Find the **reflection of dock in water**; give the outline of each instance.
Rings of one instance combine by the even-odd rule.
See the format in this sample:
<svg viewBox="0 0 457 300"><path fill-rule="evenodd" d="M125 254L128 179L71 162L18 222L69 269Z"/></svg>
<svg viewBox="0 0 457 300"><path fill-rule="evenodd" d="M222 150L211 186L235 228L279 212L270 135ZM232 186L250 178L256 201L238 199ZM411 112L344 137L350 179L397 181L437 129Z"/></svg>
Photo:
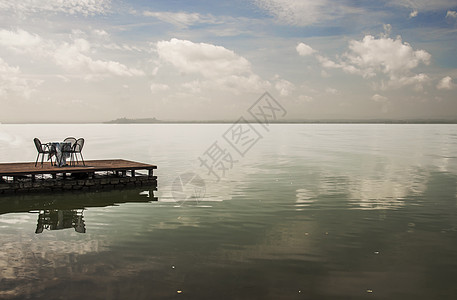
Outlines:
<svg viewBox="0 0 457 300"><path fill-rule="evenodd" d="M67 193L25 194L2 196L0 199L0 215L12 213L38 213L38 217L36 233L40 233L46 230L56 230L72 228L79 233L86 233L83 211L88 208L114 206L126 203L146 203L159 200L153 195L156 188L148 190L140 189L138 187L128 189L81 193Z"/></svg>

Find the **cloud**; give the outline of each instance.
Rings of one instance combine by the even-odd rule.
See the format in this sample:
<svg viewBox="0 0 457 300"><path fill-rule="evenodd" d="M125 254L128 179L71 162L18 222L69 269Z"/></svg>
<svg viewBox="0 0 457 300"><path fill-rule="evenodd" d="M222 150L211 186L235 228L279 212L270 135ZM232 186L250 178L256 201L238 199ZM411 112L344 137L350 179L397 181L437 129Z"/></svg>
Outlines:
<svg viewBox="0 0 457 300"><path fill-rule="evenodd" d="M153 83L150 85L150 89L153 94L156 93L163 92L169 90L170 88L167 84L159 83Z"/></svg>
<svg viewBox="0 0 457 300"><path fill-rule="evenodd" d="M431 56L429 53L423 50L414 50L407 42L403 43L400 36L395 39L389 38L381 38L377 39L370 35L366 35L362 41L352 40L349 44L349 51L345 54L348 64L352 65L358 69L363 76L371 76L380 71L386 74L403 74L418 66L420 63L429 64Z"/></svg>
<svg viewBox="0 0 457 300"><path fill-rule="evenodd" d="M11 95L18 95L25 98L29 98L32 93L34 92L36 87L40 85L43 82L39 80L28 79L24 78L19 68L10 66L0 57L0 98L5 98Z"/></svg>
<svg viewBox="0 0 457 300"><path fill-rule="evenodd" d="M143 16L154 17L164 22L169 23L181 28L186 28L193 25L198 24L204 23L211 24L215 24L219 23L215 17L209 14L207 15L203 15L198 13L176 12L164 12L144 11Z"/></svg>
<svg viewBox="0 0 457 300"><path fill-rule="evenodd" d="M389 37L392 30L392 28L391 24L383 24L384 33L380 35L383 37Z"/></svg>
<svg viewBox="0 0 457 300"><path fill-rule="evenodd" d="M406 86L413 86L416 91L422 91L423 89L423 84L429 81L430 79L428 75L421 73L420 74L406 75L400 76L392 75L387 83L382 83L380 87L383 90L391 88L400 88Z"/></svg>
<svg viewBox="0 0 457 300"><path fill-rule="evenodd" d="M351 40L348 46L348 50L340 56L336 62L322 55L316 55L316 57L323 67L329 69L341 69L346 73L359 75L365 78L381 77L383 76L387 77L387 82L383 82L380 86L382 88L397 88L408 85L416 85L416 88L420 89L420 85L428 80L428 76L424 74L414 74L412 70L422 64L428 65L432 56L427 52L423 50L414 50L410 44L402 41L401 36L395 39L382 35L379 39L371 35L367 35L361 40Z"/></svg>
<svg viewBox="0 0 457 300"><path fill-rule="evenodd" d="M182 73L196 73L208 78L227 76L236 74L251 73L251 65L246 59L238 55L234 52L223 47L205 43L194 43L190 41L173 38L169 41L159 41L157 44L157 50L160 58L178 68Z"/></svg>
<svg viewBox="0 0 457 300"><path fill-rule="evenodd" d="M202 89L201 83L199 80L195 80L193 81L184 83L182 86L184 88L190 92L193 93L201 93Z"/></svg>
<svg viewBox="0 0 457 300"><path fill-rule="evenodd" d="M36 14L40 12L57 13L62 13L72 15L80 14L86 16L105 14L110 10L111 4L111 0L73 0L69 1L57 0L23 0L19 1L13 0L3 0L0 4L0 11L6 11L21 15Z"/></svg>
<svg viewBox="0 0 457 300"><path fill-rule="evenodd" d="M10 31L2 29L0 32L0 45L8 48L16 52L20 52L21 53L31 49L36 51L38 46L39 48L43 42L42 38L39 36L28 32L21 29L18 29L14 31Z"/></svg>
<svg viewBox="0 0 457 300"><path fill-rule="evenodd" d="M455 6L455 0L436 0L432 1L426 0L387 0L388 5L398 7L398 6L416 10L421 11L435 11Z"/></svg>
<svg viewBox="0 0 457 300"><path fill-rule="evenodd" d="M292 92L295 90L295 85L292 83L284 79L277 78L277 79L274 85L275 89L279 92L281 96L287 96Z"/></svg>
<svg viewBox="0 0 457 300"><path fill-rule="evenodd" d="M438 83L436 87L440 90L451 90L455 88L457 86L452 82L452 78L449 76L445 76L447 77L442 78L439 83Z"/></svg>
<svg viewBox="0 0 457 300"><path fill-rule="evenodd" d="M335 95L339 94L339 91L337 89L329 87L328 86L325 90L326 93L331 95Z"/></svg>
<svg viewBox="0 0 457 300"><path fill-rule="evenodd" d="M388 98L384 96L378 95L380 94L377 94L373 95L371 99L376 102L387 102L388 100Z"/></svg>
<svg viewBox="0 0 457 300"><path fill-rule="evenodd" d="M181 40L174 38L169 41L159 41L156 45L158 55L161 60L174 66L180 73L203 77L204 80L198 80L198 87L193 90L200 90L203 88L222 88L236 91L237 89L259 91L269 83L262 81L260 77L252 72L251 65L248 60L232 51L221 46L205 43L196 43L186 40ZM191 86L195 86L195 81Z"/></svg>
<svg viewBox="0 0 457 300"><path fill-rule="evenodd" d="M344 67L343 64L340 64L335 62L324 56L320 55L316 55L317 60L320 62L323 67L328 69L335 68L342 68Z"/></svg>
<svg viewBox="0 0 457 300"><path fill-rule="evenodd" d="M316 52L315 50L308 45L303 43L299 43L296 47L296 50L300 56L307 56L312 54Z"/></svg>
<svg viewBox="0 0 457 300"><path fill-rule="evenodd" d="M304 102L313 102L314 100L315 99L311 96L307 95L301 95L298 97L299 101Z"/></svg>
<svg viewBox="0 0 457 300"><path fill-rule="evenodd" d="M87 36L83 31L75 30L71 34L72 38L71 42L46 40L36 34L20 29L10 31L2 29L0 32L0 45L10 50L22 55L27 54L32 58L38 57L52 61L57 65L69 71L78 71L82 73L82 77L86 79L93 79L103 77L108 75L123 76L140 76L145 75L143 71L135 68L130 68L125 65L115 61L105 60L99 60L91 58L90 55L94 50L92 44L86 39L81 37ZM98 39L102 38L105 42L109 40L109 35L106 31L95 29L90 33ZM99 47L105 47L105 44L100 44Z"/></svg>
<svg viewBox="0 0 457 300"><path fill-rule="evenodd" d="M413 18L417 16L418 15L418 11L415 9L409 14L409 18Z"/></svg>
<svg viewBox="0 0 457 300"><path fill-rule="evenodd" d="M81 71L86 74L85 79L92 79L97 77L109 75L124 76L142 76L146 74L143 71L138 69L128 67L116 61L106 61L93 59L87 55L91 49L91 45L86 39L79 38L70 43L64 42L55 50L54 57L56 64L68 70Z"/></svg>
<svg viewBox="0 0 457 300"><path fill-rule="evenodd" d="M454 11L448 10L446 14L446 18L451 19L457 19L457 11Z"/></svg>
<svg viewBox="0 0 457 300"><path fill-rule="evenodd" d="M391 108L391 104L388 98L384 96L377 94L376 94L371 97L371 98L373 101L380 104L381 111L384 113L388 113L390 106Z"/></svg>
<svg viewBox="0 0 457 300"><path fill-rule="evenodd" d="M104 30L97 29L93 29L92 32L93 35L98 37L99 38L104 39L108 39L110 35Z"/></svg>
<svg viewBox="0 0 457 300"><path fill-rule="evenodd" d="M363 9L345 4L344 1L316 0L304 0L300 1L292 0L255 0L254 2L257 6L266 11L276 19L278 23L296 26L307 26L318 23L323 23L327 21L339 18L345 15L356 13L364 13Z"/></svg>

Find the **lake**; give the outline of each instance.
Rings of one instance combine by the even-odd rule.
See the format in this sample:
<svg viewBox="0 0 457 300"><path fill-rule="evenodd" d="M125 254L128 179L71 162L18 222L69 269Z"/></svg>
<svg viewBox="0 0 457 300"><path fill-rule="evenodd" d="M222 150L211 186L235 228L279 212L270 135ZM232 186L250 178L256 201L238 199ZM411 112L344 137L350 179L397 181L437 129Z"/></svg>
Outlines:
<svg viewBox="0 0 457 300"><path fill-rule="evenodd" d="M156 191L144 189L113 190L106 192L12 195L0 195L0 298L9 299L370 299L455 299L457 289L457 125L369 124L280 124L265 126L252 124L250 133L243 135L230 124L90 124L16 125L1 124L0 129L0 162L34 161L37 153L32 141L37 136L44 142L61 141L67 136L84 137L86 141L83 151L85 160L121 158L157 165L158 187Z"/></svg>

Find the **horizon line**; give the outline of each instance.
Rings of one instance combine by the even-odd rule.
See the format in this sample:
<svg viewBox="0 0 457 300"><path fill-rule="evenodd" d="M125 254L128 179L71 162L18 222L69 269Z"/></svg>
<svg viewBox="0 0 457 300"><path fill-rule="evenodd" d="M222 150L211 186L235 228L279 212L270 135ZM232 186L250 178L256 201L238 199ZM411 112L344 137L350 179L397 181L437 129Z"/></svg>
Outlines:
<svg viewBox="0 0 457 300"><path fill-rule="evenodd" d="M435 119L415 118L413 119L316 119L302 120L298 119L270 121L269 124L457 124L457 119ZM137 119L119 119L107 121L71 121L67 122L55 121L29 121L7 122L0 122L0 124L25 124L23 125L32 124L115 124L119 125L126 124L224 124L237 122L240 120L162 120L146 121L147 118L141 118ZM256 120L244 120L248 123L260 123ZM118 121L120 120L126 120L124 121Z"/></svg>

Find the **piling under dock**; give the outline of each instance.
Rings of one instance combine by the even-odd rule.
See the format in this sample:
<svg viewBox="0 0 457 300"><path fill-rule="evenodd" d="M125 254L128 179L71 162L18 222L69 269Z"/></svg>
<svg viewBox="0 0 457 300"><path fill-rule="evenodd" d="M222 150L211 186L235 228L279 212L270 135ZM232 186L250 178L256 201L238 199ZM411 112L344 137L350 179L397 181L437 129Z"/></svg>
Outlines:
<svg viewBox="0 0 457 300"><path fill-rule="evenodd" d="M56 167L49 163L37 164L36 168L34 162L20 163L0 163L0 194L10 193L33 192L45 192L79 190L92 190L121 188L127 186L142 186L157 187L157 177L153 175L153 171L158 166L143 163L119 159L113 160L93 160L85 161L85 165L79 164L75 166Z"/></svg>

